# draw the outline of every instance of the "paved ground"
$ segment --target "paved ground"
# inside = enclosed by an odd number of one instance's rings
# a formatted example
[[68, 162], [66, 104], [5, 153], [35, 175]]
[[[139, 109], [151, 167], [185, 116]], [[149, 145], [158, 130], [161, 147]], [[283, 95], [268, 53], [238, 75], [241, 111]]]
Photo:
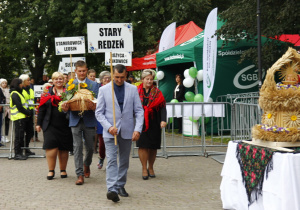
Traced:
[[[97, 170], [98, 155], [94, 154], [93, 161], [91, 168], [91, 177], [85, 180], [85, 184], [81, 186], [75, 186], [76, 177], [74, 166], [73, 155], [69, 159], [67, 170], [68, 174], [68, 178], [64, 179], [60, 178], [58, 165], [56, 166], [56, 177], [52, 180], [46, 180], [47, 170], [46, 158], [30, 158], [25, 161], [9, 160], [6, 158], [0, 158], [0, 209], [110, 209], [186, 209], [217, 210], [222, 209], [219, 186], [221, 181], [220, 173], [223, 165], [214, 160], [210, 157], [194, 156], [158, 158], [155, 165], [155, 170], [157, 177], [149, 180], [142, 180], [141, 165], [138, 158], [131, 158], [130, 167], [128, 173], [128, 179], [125, 187], [130, 196], [127, 198], [121, 198], [121, 202], [115, 203], [106, 199], [105, 169]], [[35, 152], [40, 155], [44, 154], [43, 150], [36, 149]], [[0, 150], [0, 155], [8, 152]], [[40, 142], [35, 146], [41, 146]]]

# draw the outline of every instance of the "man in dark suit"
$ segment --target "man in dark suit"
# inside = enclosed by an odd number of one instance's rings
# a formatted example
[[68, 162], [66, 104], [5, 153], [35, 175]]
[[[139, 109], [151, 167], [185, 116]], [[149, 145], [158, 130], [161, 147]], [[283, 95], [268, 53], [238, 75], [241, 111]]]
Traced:
[[[93, 110], [86, 111], [80, 116], [78, 111], [70, 111], [69, 125], [71, 128], [73, 136], [73, 147], [75, 167], [75, 171], [78, 178], [75, 184], [78, 185], [82, 185], [84, 182], [84, 177], [89, 179], [90, 173], [90, 166], [92, 162], [93, 150], [95, 130], [97, 123], [94, 110], [95, 110], [96, 106], [92, 104], [89, 104]], [[75, 85], [79, 83], [87, 83], [87, 89], [94, 92], [97, 97], [98, 93], [98, 86], [96, 82], [92, 81], [87, 78], [87, 73], [88, 69], [86, 63], [80, 60], [75, 63], [75, 72], [78, 78], [73, 81]], [[83, 140], [84, 142], [86, 150], [84, 160], [83, 159]], [[69, 108], [65, 102], [62, 108], [66, 112]]]

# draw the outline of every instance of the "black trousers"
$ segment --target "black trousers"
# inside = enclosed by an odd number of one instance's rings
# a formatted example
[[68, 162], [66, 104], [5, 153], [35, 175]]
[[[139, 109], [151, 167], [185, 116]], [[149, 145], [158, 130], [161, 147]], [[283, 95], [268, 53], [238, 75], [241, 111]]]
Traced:
[[5, 117], [5, 136], [8, 136], [9, 130], [9, 126], [10, 120], [8, 116], [8, 113]]
[[15, 137], [14, 146], [15, 154], [22, 154], [22, 150], [21, 147], [25, 146], [24, 145], [24, 136], [25, 130], [24, 132], [25, 127], [25, 123], [26, 119], [20, 119], [15, 121], [14, 120], [15, 132]]
[[25, 140], [24, 147], [29, 147], [29, 145], [30, 141], [34, 134], [33, 123], [33, 118], [32, 116], [30, 117], [26, 117], [25, 120], [25, 126], [24, 130], [25, 134]]

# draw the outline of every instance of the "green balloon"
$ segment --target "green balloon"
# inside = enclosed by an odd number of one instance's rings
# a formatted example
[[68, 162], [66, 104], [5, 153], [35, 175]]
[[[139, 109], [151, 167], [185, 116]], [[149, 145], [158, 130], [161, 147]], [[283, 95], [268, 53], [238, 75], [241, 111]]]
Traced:
[[173, 99], [169, 102], [172, 103], [178, 103], [178, 100], [177, 99]]
[[[209, 117], [205, 117], [204, 122], [204, 124], [208, 124], [206, 123], [210, 122], [210, 118]], [[202, 124], [202, 117], [200, 117], [199, 120], [200, 124]]]
[[185, 99], [190, 102], [193, 102], [194, 100], [195, 94], [193, 92], [189, 91], [185, 93]]
[[189, 120], [193, 122], [197, 122], [200, 118], [198, 117], [194, 118], [190, 116], [189, 119]]
[[155, 77], [154, 80], [157, 80], [157, 77], [155, 73]]
[[189, 74], [192, 78], [196, 78], [197, 74], [198, 73], [196, 68], [195, 67], [191, 67], [189, 70]]
[[203, 102], [204, 100], [204, 99], [202, 94], [196, 94], [194, 97], [194, 101], [197, 102]]
[[170, 119], [169, 117], [168, 124], [174, 123], [173, 122], [173, 117], [171, 117]]

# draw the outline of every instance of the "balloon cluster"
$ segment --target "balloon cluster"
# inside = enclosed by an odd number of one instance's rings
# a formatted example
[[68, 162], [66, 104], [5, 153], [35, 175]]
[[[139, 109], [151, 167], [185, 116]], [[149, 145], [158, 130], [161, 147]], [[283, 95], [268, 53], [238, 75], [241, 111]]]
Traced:
[[198, 81], [202, 81], [203, 79], [203, 70], [196, 71], [198, 70], [194, 67], [190, 67], [190, 68], [185, 70], [184, 73], [184, 74], [185, 79], [183, 81], [183, 85], [188, 88], [192, 87], [194, 83], [195, 77], [196, 79], [196, 76]]

